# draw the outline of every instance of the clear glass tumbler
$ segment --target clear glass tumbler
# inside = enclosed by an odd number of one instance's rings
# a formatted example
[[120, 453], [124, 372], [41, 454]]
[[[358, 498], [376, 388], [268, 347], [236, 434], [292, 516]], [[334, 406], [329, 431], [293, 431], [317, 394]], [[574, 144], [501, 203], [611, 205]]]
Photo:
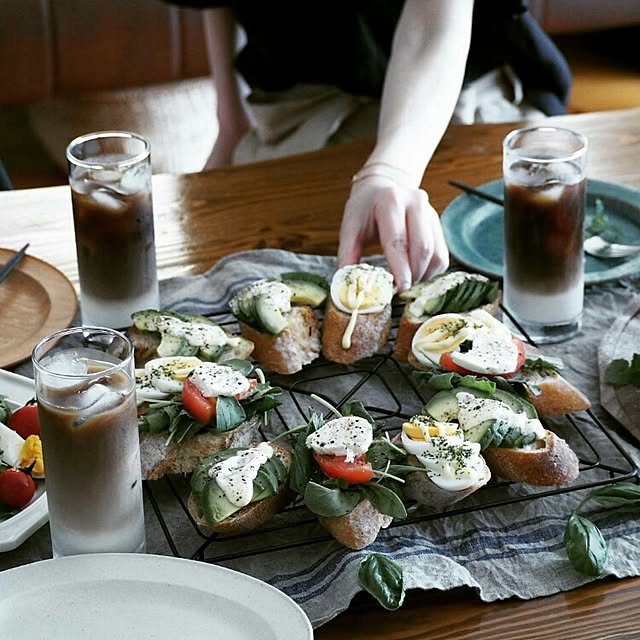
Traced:
[[135, 133], [116, 131], [104, 131], [84, 135], [73, 140], [66, 149], [72, 199], [77, 257], [80, 281], [82, 323], [86, 325], [124, 328], [130, 324], [132, 312], [147, 308], [158, 308], [159, 300], [155, 250], [152, 198], [150, 148], [148, 141]]
[[555, 127], [539, 126], [511, 131], [503, 142], [504, 209], [504, 304], [530, 338], [540, 344], [567, 340], [579, 331], [583, 307], [584, 281], [584, 221], [586, 202], [586, 176], [587, 138], [573, 131]]
[[35, 347], [32, 354], [46, 473], [46, 485], [53, 557], [100, 552], [145, 552], [145, 533], [134, 371], [133, 346], [125, 334], [106, 328], [72, 327], [43, 338]]

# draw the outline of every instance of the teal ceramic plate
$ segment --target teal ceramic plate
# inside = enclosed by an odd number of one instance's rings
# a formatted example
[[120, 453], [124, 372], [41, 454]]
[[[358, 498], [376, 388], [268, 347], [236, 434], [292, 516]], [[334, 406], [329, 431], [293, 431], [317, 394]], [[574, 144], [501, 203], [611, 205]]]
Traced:
[[[469, 194], [462, 194], [454, 199], [444, 211], [441, 218], [445, 235], [451, 255], [465, 267], [492, 277], [502, 278], [503, 272], [503, 211], [501, 206]], [[640, 244], [640, 191], [630, 187], [596, 180], [589, 180], [587, 186], [587, 202], [586, 225], [590, 225], [596, 216], [604, 216], [607, 226], [617, 230], [615, 241], [627, 244]], [[640, 254], [624, 259], [600, 259], [586, 255], [585, 266], [585, 284], [602, 282], [640, 273]], [[503, 198], [503, 180], [497, 180], [476, 187], [481, 191]]]

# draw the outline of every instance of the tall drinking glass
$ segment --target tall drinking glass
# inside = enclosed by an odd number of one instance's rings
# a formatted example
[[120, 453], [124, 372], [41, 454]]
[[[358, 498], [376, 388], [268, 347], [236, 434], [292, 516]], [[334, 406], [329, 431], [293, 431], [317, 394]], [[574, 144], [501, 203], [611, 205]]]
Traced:
[[504, 277], [504, 304], [531, 339], [540, 344], [565, 340], [576, 334], [580, 327], [583, 307], [584, 271], [583, 241], [586, 200], [586, 163], [587, 141], [585, 137], [571, 130], [546, 126], [540, 126], [511, 131], [503, 142], [505, 272]]
[[103, 131], [78, 137], [69, 144], [66, 151], [68, 161], [80, 284], [82, 324], [120, 328], [130, 325], [132, 311], [148, 308], [158, 308], [159, 301], [154, 238], [151, 177], [150, 146], [147, 140], [134, 133], [114, 131]]
[[46, 484], [53, 557], [97, 552], [145, 552], [145, 535], [133, 353], [133, 347], [126, 335], [107, 328], [75, 327], [52, 334], [35, 345], [32, 355], [44, 457], [47, 471]]

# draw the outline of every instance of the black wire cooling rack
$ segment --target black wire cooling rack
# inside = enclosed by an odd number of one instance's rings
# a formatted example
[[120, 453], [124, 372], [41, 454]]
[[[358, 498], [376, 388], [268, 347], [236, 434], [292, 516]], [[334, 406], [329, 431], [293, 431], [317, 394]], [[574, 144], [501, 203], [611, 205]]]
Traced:
[[[267, 439], [307, 422], [310, 408], [320, 411], [325, 409], [310, 396], [317, 395], [338, 408], [350, 400], [361, 400], [374, 419], [392, 434], [400, 430], [402, 423], [420, 411], [430, 394], [414, 380], [411, 368], [400, 364], [392, 356], [392, 347], [401, 307], [394, 309], [394, 327], [387, 348], [380, 354], [352, 365], [341, 365], [329, 362], [321, 358], [292, 377], [265, 373], [272, 385], [282, 387], [281, 404], [272, 414], [270, 424], [262, 430], [262, 436]], [[145, 482], [145, 493], [157, 517], [170, 549], [175, 556], [211, 562], [229, 560], [330, 541], [332, 537], [319, 525], [314, 515], [298, 502], [292, 504], [259, 530], [235, 536], [222, 536], [201, 529], [190, 515], [186, 504], [190, 490], [188, 477], [168, 476], [159, 480]], [[587, 411], [542, 422], [566, 440], [578, 455], [580, 462], [580, 475], [571, 485], [549, 488], [538, 488], [494, 479], [460, 503], [443, 511], [416, 510], [403, 520], [392, 522], [390, 528], [431, 521], [565, 493], [577, 492], [603, 485], [637, 479], [638, 472], [630, 456], [592, 411]], [[237, 331], [234, 319], [228, 314], [218, 314], [210, 317], [223, 327]]]

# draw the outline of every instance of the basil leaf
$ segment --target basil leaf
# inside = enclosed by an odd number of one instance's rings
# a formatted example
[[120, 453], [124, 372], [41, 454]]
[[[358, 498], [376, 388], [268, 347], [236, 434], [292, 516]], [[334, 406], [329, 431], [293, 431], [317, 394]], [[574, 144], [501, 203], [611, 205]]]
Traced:
[[473, 388], [492, 395], [496, 388], [496, 383], [490, 379], [468, 375], [463, 375], [453, 372], [439, 372], [415, 371], [414, 376], [418, 382], [423, 382], [436, 391], [441, 390], [450, 390], [459, 387]]
[[367, 461], [372, 465], [373, 469], [378, 471], [383, 470], [387, 467], [388, 462], [397, 462], [406, 460], [406, 454], [398, 449], [398, 447], [391, 444], [384, 438], [380, 438], [373, 441], [366, 454]]
[[623, 482], [616, 485], [607, 486], [592, 490], [584, 501], [596, 501], [601, 507], [608, 508], [631, 507], [640, 505], [640, 485], [629, 482]]
[[358, 573], [359, 584], [369, 593], [387, 610], [397, 610], [403, 604], [405, 596], [405, 585], [403, 569], [400, 565], [383, 554], [371, 553], [364, 558], [360, 565]]
[[6, 396], [0, 396], [0, 422], [7, 424], [8, 420], [12, 413], [12, 412], [8, 405]]
[[361, 401], [352, 401], [344, 404], [341, 408], [341, 412], [343, 416], [353, 416], [360, 417], [366, 420], [374, 427], [376, 426], [374, 419], [366, 409]]
[[564, 368], [564, 362], [559, 358], [530, 354], [524, 361], [523, 368], [536, 371], [558, 371]]
[[640, 353], [634, 353], [630, 362], [623, 359], [616, 359], [610, 362], [605, 371], [605, 381], [610, 384], [617, 386], [628, 385], [640, 386]]
[[232, 359], [225, 360], [222, 364], [230, 367], [242, 373], [245, 377], [249, 375], [253, 370], [253, 366], [251, 362], [238, 358], [230, 358]]
[[291, 435], [293, 442], [293, 460], [289, 478], [289, 485], [291, 489], [300, 495], [304, 495], [306, 487], [313, 476], [314, 470], [314, 462], [312, 453], [310, 449], [306, 447], [306, 440], [308, 436], [316, 430], [313, 420], [307, 426], [307, 428], [295, 433]]
[[564, 539], [566, 551], [572, 566], [579, 572], [585, 575], [595, 577], [602, 575], [606, 567], [608, 556], [607, 544], [597, 526], [589, 520], [573, 512], [568, 521], [565, 530]]
[[331, 489], [314, 482], [308, 482], [304, 490], [304, 502], [308, 509], [319, 516], [330, 517], [346, 515], [352, 511], [361, 500], [361, 493], [357, 491], [347, 491], [337, 488]]
[[392, 490], [378, 483], [372, 482], [363, 485], [359, 485], [362, 492], [380, 513], [391, 516], [398, 519], [403, 519], [407, 517], [407, 513], [404, 504], [398, 495]]
[[216, 406], [216, 431], [221, 432], [228, 431], [238, 426], [244, 422], [246, 418], [246, 414], [244, 409], [240, 403], [235, 397], [223, 396], [218, 396]]

